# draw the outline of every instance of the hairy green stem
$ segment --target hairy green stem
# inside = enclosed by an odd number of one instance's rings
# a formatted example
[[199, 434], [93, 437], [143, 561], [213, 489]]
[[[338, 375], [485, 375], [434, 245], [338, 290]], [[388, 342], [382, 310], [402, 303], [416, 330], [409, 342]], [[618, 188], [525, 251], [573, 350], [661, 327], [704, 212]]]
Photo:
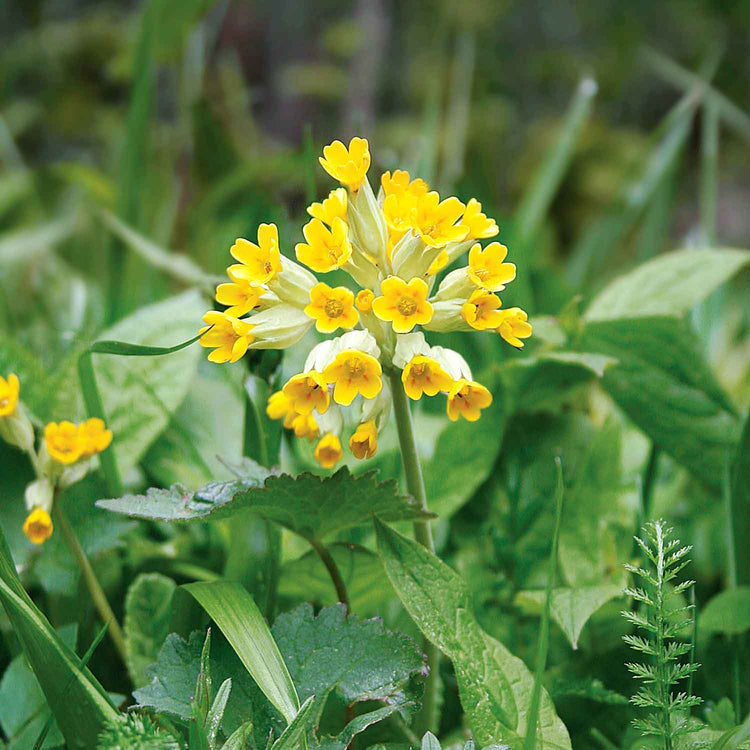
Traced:
[[328, 548], [317, 540], [310, 539], [309, 542], [325, 566], [330, 576], [335, 588], [339, 601], [346, 606], [347, 612], [351, 612], [351, 608], [345, 583], [338, 567]]
[[68, 548], [78, 564], [93, 601], [103, 621], [108, 627], [108, 633], [123, 662], [127, 665], [127, 651], [123, 632], [79, 540], [65, 514], [58, 499], [53, 503], [53, 514], [56, 526], [61, 533]]
[[[398, 372], [394, 372], [389, 375], [397, 428], [407, 489], [424, 511], [428, 511], [423, 475], [415, 439], [410, 407]], [[439, 720], [439, 698], [440, 680], [439, 676], [440, 650], [426, 638], [423, 645], [430, 671], [426, 683], [422, 709], [417, 717], [417, 733], [420, 735], [429, 730], [437, 733]], [[416, 520], [413, 525], [415, 539], [434, 554], [435, 549], [429, 520]]]

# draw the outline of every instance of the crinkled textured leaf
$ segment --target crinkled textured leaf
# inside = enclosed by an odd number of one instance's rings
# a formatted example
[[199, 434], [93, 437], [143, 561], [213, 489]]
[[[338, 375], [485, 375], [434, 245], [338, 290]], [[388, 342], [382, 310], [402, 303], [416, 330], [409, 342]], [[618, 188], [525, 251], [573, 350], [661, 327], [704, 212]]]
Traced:
[[321, 539], [330, 534], [369, 522], [373, 513], [389, 521], [409, 520], [429, 516], [419, 509], [414, 501], [399, 494], [395, 481], [377, 482], [373, 471], [354, 478], [346, 467], [323, 479], [309, 473], [294, 478], [288, 475], [275, 476], [247, 459], [245, 465], [252, 468], [252, 476], [228, 482], [213, 482], [194, 492], [175, 486], [168, 490], [150, 489], [145, 496], [126, 495], [122, 498], [98, 501], [99, 507], [136, 517], [164, 520], [191, 520], [228, 518], [247, 510], [274, 521], [307, 538]]
[[729, 279], [741, 268], [750, 262], [750, 252], [745, 250], [725, 249], [690, 249], [663, 254], [645, 263], [628, 273], [619, 277], [603, 290], [592, 302], [584, 316], [586, 320], [595, 321], [663, 315], [680, 316], [692, 308], [720, 285]]
[[729, 634], [738, 634], [743, 633], [750, 629], [750, 586], [741, 586], [736, 588], [723, 591], [710, 599], [700, 613], [699, 622], [699, 632], [705, 632]]
[[[477, 741], [481, 744], [501, 742], [514, 749], [522, 747], [526, 729], [526, 715], [534, 685], [534, 677], [522, 661], [513, 655], [501, 644], [482, 630], [468, 608], [469, 592], [463, 579], [438, 558], [419, 544], [399, 534], [376, 519], [378, 547], [388, 575], [404, 606], [425, 635], [451, 659], [456, 670], [461, 700]], [[571, 748], [570, 740], [566, 728], [557, 716], [548, 694], [543, 689], [539, 716], [540, 726], [538, 737], [545, 748]]]

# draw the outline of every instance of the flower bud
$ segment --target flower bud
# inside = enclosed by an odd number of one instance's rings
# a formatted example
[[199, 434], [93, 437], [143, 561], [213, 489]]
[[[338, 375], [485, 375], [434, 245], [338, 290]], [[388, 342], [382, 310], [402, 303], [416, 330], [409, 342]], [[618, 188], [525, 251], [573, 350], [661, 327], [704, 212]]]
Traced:
[[34, 439], [33, 427], [23, 407], [19, 404], [16, 408], [12, 416], [8, 416], [0, 417], [0, 438], [12, 445], [26, 452], [33, 451]]
[[318, 281], [312, 273], [294, 261], [282, 255], [281, 260], [282, 271], [268, 282], [269, 289], [282, 301], [297, 307], [304, 307], [309, 300], [309, 292]]
[[304, 311], [295, 306], [283, 302], [258, 313], [250, 318], [254, 339], [247, 348], [252, 349], [282, 349], [293, 345], [302, 339], [314, 322]]
[[24, 495], [26, 508], [30, 512], [37, 507], [41, 508], [48, 512], [51, 510], [53, 501], [53, 483], [46, 477], [42, 477], [27, 485]]
[[421, 331], [406, 334], [398, 335], [394, 354], [392, 359], [393, 365], [402, 370], [408, 362], [416, 355], [429, 355], [430, 347]]
[[475, 284], [470, 279], [466, 268], [459, 268], [447, 274], [440, 284], [437, 293], [434, 298], [437, 301], [441, 301], [460, 300], [463, 304], [477, 288]]
[[462, 307], [465, 300], [457, 299], [459, 300], [439, 301], [432, 302], [433, 312], [432, 319], [427, 323], [423, 325], [424, 329], [443, 333], [455, 331], [469, 331], [473, 330], [467, 323], [462, 314]]
[[[388, 232], [386, 220], [369, 183], [366, 177], [356, 193], [350, 195], [347, 211], [347, 218], [352, 242], [357, 246], [358, 250], [373, 257], [382, 270], [387, 268], [387, 260], [386, 251], [388, 239]], [[366, 286], [373, 286], [368, 282]]]

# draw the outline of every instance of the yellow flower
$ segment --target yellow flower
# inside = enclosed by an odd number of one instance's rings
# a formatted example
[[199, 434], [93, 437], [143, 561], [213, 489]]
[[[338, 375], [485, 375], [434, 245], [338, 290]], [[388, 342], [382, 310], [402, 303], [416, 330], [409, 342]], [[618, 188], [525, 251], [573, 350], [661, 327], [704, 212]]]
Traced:
[[48, 512], [42, 508], [36, 507], [28, 515], [23, 525], [23, 532], [32, 543], [36, 545], [40, 545], [50, 538], [53, 532], [53, 524], [50, 516]]
[[327, 366], [323, 372], [326, 383], [335, 383], [333, 397], [337, 403], [346, 406], [350, 405], [359, 392], [364, 398], [371, 399], [377, 395], [382, 387], [381, 377], [382, 369], [380, 363], [374, 357], [359, 350], [351, 349], [340, 352], [332, 363]]
[[463, 240], [468, 234], [468, 227], [456, 223], [463, 213], [465, 206], [454, 196], [441, 201], [438, 193], [433, 191], [420, 196], [417, 201], [414, 213], [414, 232], [420, 235], [425, 244], [434, 247], [439, 247], [448, 243]]
[[222, 312], [210, 311], [203, 316], [203, 321], [209, 325], [200, 329], [201, 337], [199, 341], [202, 347], [215, 349], [208, 356], [208, 360], [215, 363], [236, 362], [245, 354], [249, 345], [253, 342], [254, 338], [252, 333], [253, 325]]
[[261, 224], [258, 228], [258, 245], [242, 238], [238, 238], [230, 250], [232, 256], [242, 264], [231, 267], [235, 280], [242, 278], [254, 286], [261, 286], [269, 281], [282, 270], [277, 229], [276, 224]]
[[375, 297], [374, 293], [369, 289], [363, 289], [358, 292], [355, 299], [355, 304], [358, 310], [364, 313], [372, 311], [372, 304]]
[[44, 437], [47, 450], [50, 456], [58, 462], [66, 465], [74, 463], [82, 456], [85, 446], [83, 438], [76, 425], [69, 421], [63, 421], [58, 424], [54, 422], [47, 424], [44, 430]]
[[479, 383], [462, 378], [454, 382], [448, 393], [447, 414], [452, 421], [457, 421], [460, 415], [471, 422], [479, 419], [481, 410], [489, 406], [492, 401], [492, 396], [488, 389]]
[[315, 285], [310, 292], [310, 303], [304, 309], [305, 314], [316, 320], [316, 329], [322, 333], [331, 333], [339, 328], [352, 329], [359, 322], [359, 315], [354, 306], [354, 295], [350, 290], [344, 287], [332, 288], [322, 282]]
[[420, 399], [422, 395], [433, 396], [442, 391], [448, 391], [453, 383], [453, 379], [441, 366], [435, 359], [424, 355], [415, 355], [405, 366], [402, 372], [402, 379], [404, 390], [407, 396], [414, 400]]
[[255, 285], [239, 276], [234, 277], [235, 271], [239, 266], [240, 270], [245, 267], [234, 265], [226, 270], [235, 283], [222, 283], [217, 286], [215, 298], [220, 304], [229, 306], [225, 311], [227, 315], [238, 318], [244, 315], [257, 307], [264, 292], [263, 288]]
[[330, 401], [326, 380], [322, 374], [314, 370], [308, 372], [295, 375], [284, 385], [282, 392], [290, 401], [292, 409], [301, 414], [310, 414], [314, 409], [321, 414], [325, 413], [329, 407]]
[[498, 309], [501, 304], [499, 297], [482, 289], [477, 289], [471, 295], [468, 301], [461, 306], [461, 314], [468, 325], [477, 330], [484, 330], [498, 327], [502, 321], [502, 315]]
[[511, 263], [503, 263], [508, 251], [506, 247], [498, 242], [492, 242], [483, 250], [478, 243], [473, 246], [469, 253], [469, 263], [467, 272], [471, 281], [479, 287], [493, 292], [502, 291], [507, 283], [511, 282], [516, 277], [516, 266]]
[[310, 414], [296, 414], [291, 425], [291, 429], [293, 429], [295, 436], [301, 439], [306, 438], [311, 441], [315, 439], [319, 434], [319, 427], [314, 417]]
[[485, 239], [497, 235], [499, 230], [495, 220], [487, 217], [481, 210], [481, 203], [472, 197], [468, 202], [460, 224], [468, 228], [468, 232], [467, 239]]
[[303, 233], [307, 243], [297, 243], [295, 250], [298, 260], [317, 272], [328, 272], [342, 266], [350, 259], [352, 250], [348, 237], [348, 230], [347, 225], [341, 218], [337, 217], [333, 220], [330, 231], [320, 219], [313, 219], [304, 226]]
[[331, 469], [341, 460], [342, 454], [342, 448], [339, 438], [334, 434], [329, 432], [325, 434], [317, 444], [314, 451], [314, 456], [323, 469]]
[[292, 426], [293, 420], [297, 416], [297, 412], [293, 409], [290, 398], [281, 391], [278, 391], [270, 395], [267, 402], [266, 412], [269, 417], [274, 420], [284, 419], [283, 426], [289, 430]]
[[82, 444], [81, 458], [86, 458], [103, 451], [110, 445], [113, 437], [112, 431], [106, 428], [104, 421], [98, 418], [90, 418], [78, 426], [79, 437]]
[[432, 305], [426, 300], [429, 293], [428, 285], [420, 278], [412, 278], [408, 283], [397, 277], [390, 277], [381, 283], [382, 296], [375, 298], [372, 302], [372, 308], [376, 316], [381, 320], [387, 322], [392, 322], [393, 330], [397, 333], [407, 333], [413, 329], [415, 325], [424, 325], [431, 320], [433, 312]]
[[393, 195], [402, 195], [407, 192], [416, 197], [423, 195], [428, 192], [429, 188], [426, 182], [420, 178], [410, 179], [409, 171], [401, 170], [395, 170], [392, 175], [389, 170], [382, 174], [381, 179], [381, 185], [386, 196]]
[[417, 197], [410, 193], [405, 192], [398, 194], [394, 193], [386, 196], [382, 208], [394, 245], [405, 233], [415, 225], [415, 214], [418, 201]]
[[328, 197], [321, 202], [313, 202], [307, 209], [308, 214], [312, 217], [318, 219], [328, 225], [332, 225], [335, 218], [339, 218], [346, 222], [347, 218], [347, 207], [348, 199], [346, 190], [343, 188], [338, 188], [331, 191]]
[[342, 142], [335, 140], [323, 149], [323, 157], [319, 157], [319, 161], [325, 170], [334, 178], [354, 192], [356, 192], [362, 183], [369, 168], [371, 159], [367, 140], [356, 137], [351, 139], [348, 149]]
[[499, 311], [502, 319], [497, 329], [497, 331], [505, 341], [517, 348], [523, 348], [524, 344], [520, 339], [530, 337], [532, 333], [532, 326], [528, 322], [528, 314], [519, 307], [515, 307]]
[[9, 374], [7, 380], [0, 375], [0, 417], [12, 416], [17, 408], [20, 386], [18, 377], [14, 374]]
[[349, 446], [353, 455], [358, 459], [372, 458], [377, 453], [377, 428], [374, 420], [370, 420], [363, 423], [359, 424], [355, 432], [351, 437], [349, 441]]
[[447, 251], [442, 250], [429, 267], [426, 273], [431, 276], [437, 274], [441, 270], [448, 264], [450, 257]]

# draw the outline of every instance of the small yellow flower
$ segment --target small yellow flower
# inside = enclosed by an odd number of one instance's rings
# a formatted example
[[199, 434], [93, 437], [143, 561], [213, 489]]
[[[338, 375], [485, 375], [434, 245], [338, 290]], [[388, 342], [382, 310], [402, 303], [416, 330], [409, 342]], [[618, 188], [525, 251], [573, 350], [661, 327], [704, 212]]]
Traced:
[[303, 233], [307, 243], [297, 243], [295, 250], [298, 260], [316, 272], [329, 272], [344, 265], [350, 259], [352, 250], [348, 237], [348, 226], [341, 218], [335, 217], [329, 230], [320, 219], [313, 219], [304, 226]]
[[484, 239], [492, 237], [498, 234], [499, 229], [494, 219], [488, 218], [485, 214], [481, 212], [481, 203], [472, 197], [468, 202], [460, 224], [468, 228], [468, 232], [467, 239]]
[[325, 434], [317, 444], [314, 451], [314, 456], [323, 469], [331, 469], [341, 460], [343, 452], [339, 438], [334, 434], [329, 432]]
[[209, 325], [200, 329], [201, 338], [198, 340], [202, 347], [215, 349], [208, 356], [208, 360], [215, 363], [235, 362], [243, 357], [254, 338], [252, 333], [253, 325], [223, 312], [209, 311], [203, 317], [203, 321]]
[[446, 250], [442, 250], [429, 267], [426, 273], [431, 276], [436, 274], [446, 266], [450, 260], [450, 256]]
[[463, 213], [465, 208], [464, 204], [454, 197], [447, 198], [441, 202], [438, 192], [431, 191], [418, 198], [415, 209], [413, 230], [420, 235], [425, 244], [434, 247], [439, 247], [448, 243], [462, 240], [467, 236], [469, 228], [456, 223]]
[[477, 330], [484, 330], [498, 327], [502, 321], [502, 315], [498, 309], [501, 304], [499, 297], [482, 289], [477, 289], [471, 295], [468, 301], [461, 306], [461, 314], [468, 325]]
[[301, 373], [294, 376], [284, 385], [282, 392], [290, 401], [292, 409], [300, 414], [309, 414], [315, 409], [321, 414], [325, 413], [329, 407], [330, 401], [326, 380], [323, 375], [314, 370], [305, 373]]
[[322, 333], [331, 333], [339, 328], [352, 329], [359, 322], [359, 315], [354, 306], [354, 294], [348, 289], [344, 287], [333, 288], [322, 282], [315, 285], [310, 292], [310, 303], [304, 309], [305, 314], [316, 320], [316, 329]]
[[402, 381], [405, 393], [410, 398], [414, 400], [420, 399], [422, 395], [433, 396], [442, 391], [448, 392], [454, 381], [435, 359], [422, 355], [415, 355], [405, 366], [402, 372]]
[[310, 414], [297, 414], [292, 421], [291, 428], [294, 432], [295, 436], [301, 439], [306, 438], [311, 441], [318, 437], [319, 433], [319, 427], [311, 412]]
[[379, 393], [382, 387], [381, 377], [382, 369], [380, 363], [373, 356], [358, 350], [351, 349], [340, 352], [332, 363], [327, 366], [323, 372], [326, 383], [335, 383], [333, 397], [336, 403], [346, 406], [350, 405], [359, 392], [365, 399], [372, 399]]
[[349, 446], [352, 453], [357, 459], [367, 459], [371, 458], [376, 454], [378, 446], [377, 441], [377, 428], [374, 420], [370, 420], [363, 423], [359, 424], [355, 432], [351, 437], [349, 441]]
[[390, 277], [381, 283], [382, 296], [375, 298], [372, 302], [372, 308], [376, 316], [381, 320], [387, 322], [392, 322], [393, 330], [397, 333], [408, 333], [417, 325], [424, 325], [432, 319], [433, 311], [432, 305], [426, 300], [430, 289], [422, 279], [412, 278], [408, 283], [397, 277]]
[[231, 267], [235, 280], [242, 278], [254, 286], [261, 286], [269, 281], [282, 270], [277, 229], [276, 224], [261, 224], [258, 228], [258, 245], [242, 238], [238, 238], [230, 250], [232, 256], [242, 264]]
[[492, 401], [492, 395], [486, 387], [476, 382], [461, 378], [454, 382], [448, 393], [447, 414], [452, 421], [457, 421], [460, 415], [471, 422], [479, 419], [481, 410], [489, 406]]
[[321, 202], [313, 202], [307, 209], [308, 214], [312, 217], [318, 219], [329, 226], [332, 225], [335, 218], [339, 218], [346, 222], [347, 220], [347, 206], [348, 202], [347, 191], [343, 188], [338, 188], [331, 191], [328, 197]]
[[350, 189], [352, 192], [356, 192], [364, 180], [370, 165], [371, 159], [367, 140], [356, 137], [351, 139], [348, 148], [340, 141], [336, 140], [323, 149], [323, 157], [319, 157], [319, 161], [328, 174]]
[[36, 545], [41, 545], [52, 536], [53, 530], [53, 524], [50, 516], [48, 512], [42, 508], [36, 507], [28, 515], [23, 525], [23, 532], [32, 543]]
[[[263, 288], [252, 284], [239, 275], [233, 283], [222, 283], [217, 286], [215, 298], [220, 304], [229, 306], [225, 311], [227, 315], [238, 318], [246, 314], [259, 305], [260, 299], [264, 292]], [[234, 265], [226, 270], [232, 279], [236, 269], [245, 267]]]
[[283, 426], [288, 429], [292, 428], [293, 419], [297, 416], [297, 412], [293, 409], [290, 398], [281, 391], [278, 391], [270, 395], [267, 402], [266, 412], [269, 417], [274, 420], [284, 419]]
[[17, 407], [20, 388], [19, 378], [14, 374], [9, 374], [7, 380], [0, 375], [0, 417], [12, 416], [15, 412]]
[[409, 230], [415, 225], [415, 214], [418, 201], [417, 196], [407, 192], [397, 194], [393, 193], [386, 196], [382, 208], [389, 230], [393, 236], [394, 244]]
[[355, 299], [355, 305], [360, 312], [366, 313], [372, 311], [372, 304], [375, 297], [374, 293], [369, 289], [363, 289], [358, 292]]
[[511, 282], [516, 277], [516, 267], [514, 263], [503, 263], [508, 251], [506, 247], [498, 242], [492, 242], [483, 250], [478, 243], [473, 246], [469, 253], [469, 264], [467, 270], [470, 280], [479, 287], [493, 292], [502, 291], [507, 283]]
[[429, 188], [426, 182], [420, 178], [410, 179], [409, 171], [401, 170], [395, 170], [392, 175], [389, 170], [382, 174], [381, 179], [381, 185], [386, 196], [392, 195], [401, 195], [408, 192], [417, 197], [428, 192]]
[[78, 426], [79, 437], [82, 443], [82, 448], [81, 457], [85, 458], [104, 451], [111, 443], [113, 436], [112, 430], [106, 429], [104, 421], [98, 418], [90, 418]]
[[85, 447], [83, 438], [77, 426], [69, 421], [63, 421], [58, 424], [53, 422], [46, 425], [44, 432], [44, 437], [47, 450], [50, 456], [59, 463], [67, 465], [72, 464], [81, 458]]
[[497, 328], [497, 331], [505, 341], [517, 348], [523, 348], [524, 342], [520, 340], [530, 337], [532, 333], [532, 326], [528, 322], [528, 314], [519, 307], [514, 307], [506, 310], [501, 310], [502, 321]]

